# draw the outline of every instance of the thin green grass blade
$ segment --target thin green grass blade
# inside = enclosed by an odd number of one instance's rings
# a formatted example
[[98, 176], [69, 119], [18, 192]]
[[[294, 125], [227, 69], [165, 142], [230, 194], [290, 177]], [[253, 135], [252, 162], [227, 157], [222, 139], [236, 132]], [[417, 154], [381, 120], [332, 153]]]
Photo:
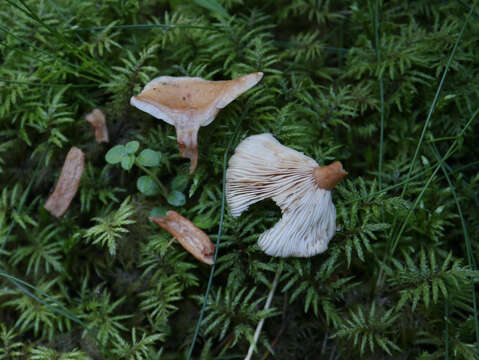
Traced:
[[[361, 196], [355, 197], [343, 203], [345, 205], [353, 204], [353, 203], [364, 200], [371, 196], [374, 197], [381, 194], [386, 193], [401, 187], [406, 183], [406, 179], [402, 181], [371, 193], [365, 196]], [[424, 169], [420, 171], [413, 174], [409, 181], [416, 180], [422, 178], [427, 173], [428, 169]], [[461, 171], [471, 167], [479, 166], [479, 161], [476, 161], [460, 166], [456, 168], [457, 171]], [[439, 163], [435, 160], [430, 164], [433, 166]]]
[[210, 273], [206, 291], [203, 298], [203, 302], [199, 318], [197, 322], [192, 342], [187, 355], [186, 359], [190, 360], [194, 350], [197, 338], [205, 312], [209, 294], [211, 287], [212, 283], [219, 249], [223, 226], [225, 209], [225, 189], [227, 160], [229, 152], [232, 146], [235, 142], [238, 136], [242, 121], [241, 120], [248, 112], [249, 107], [247, 106], [243, 115], [238, 123], [237, 127], [235, 131], [228, 144], [224, 153], [223, 166], [222, 189], [222, 194], [220, 216], [219, 227], [218, 231], [214, 257], [213, 264]]
[[[15, 34], [10, 31], [4, 26], [0, 25], [0, 30], [10, 35], [25, 44], [31, 47], [36, 51], [46, 55], [53, 58], [58, 61], [72, 68], [72, 69], [83, 70], [76, 64], [69, 62], [64, 59], [57, 57], [53, 54], [32, 44], [31, 42]], [[71, 74], [76, 76], [80, 75], [84, 78], [88, 80], [92, 81], [96, 83], [103, 83], [104, 81], [100, 79], [81, 73], [80, 71], [76, 72], [70, 69], [66, 68], [64, 69], [68, 70]], [[33, 58], [38, 61], [43, 61], [37, 58], [26, 52], [22, 51], [26, 55]], [[98, 76], [94, 72], [93, 75]], [[5, 46], [7, 45], [1, 44]]]
[[[426, 132], [429, 127], [430, 121], [438, 100], [441, 91], [452, 61], [457, 50], [458, 46], [462, 39], [463, 35], [473, 11], [474, 7], [472, 7], [469, 12], [465, 20], [459, 35], [455, 43], [450, 55], [441, 79], [437, 89], [431, 105], [423, 128], [410, 165], [408, 173], [405, 179], [409, 179], [414, 169], [416, 162], [418, 156], [421, 149], [424, 138]], [[401, 193], [401, 198], [403, 198], [407, 190], [408, 183], [406, 183]]]
[[[98, 340], [87, 326], [78, 318], [61, 304], [54, 300], [41, 290], [32, 285], [5, 272], [0, 269], [0, 275], [12, 283], [27, 295], [44, 305], [51, 310], [60, 314], [73, 321], [83, 327], [87, 332], [100, 346], [109, 359], [113, 360], [113, 358], [106, 348]], [[35, 169], [27, 187], [20, 200], [19, 205], [20, 212], [25, 203], [37, 174], [44, 159], [48, 151], [45, 151], [43, 156], [37, 167]], [[35, 290], [54, 303], [59, 307], [57, 309], [39, 298], [25, 287], [26, 286]], [[5, 237], [7, 240], [14, 226], [12, 223], [7, 232]], [[1, 246], [2, 250], [7, 242], [3, 242]]]
[[[429, 178], [424, 186], [421, 191], [413, 205], [409, 210], [399, 230], [392, 239], [391, 247], [390, 247], [388, 252], [386, 252], [384, 256], [383, 263], [394, 254], [395, 251], [399, 242], [399, 240], [406, 227], [408, 221], [413, 212], [421, 200], [425, 192], [429, 186], [432, 180], [437, 173], [441, 167], [441, 162], [435, 162], [438, 164], [432, 174]], [[473, 114], [453, 143], [451, 145], [446, 153], [441, 159], [445, 161], [455, 153], [457, 143], [471, 125], [474, 120], [479, 112], [479, 108]], [[384, 271], [382, 265], [377, 278], [376, 285], [377, 288], [381, 282], [382, 284]], [[405, 182], [409, 182], [412, 178], [410, 178], [405, 180]]]
[[[96, 337], [91, 331], [86, 324], [61, 304], [40, 289], [22, 280], [10, 275], [4, 271], [0, 270], [0, 276], [4, 278], [13, 284], [20, 289], [24, 293], [45, 306], [50, 310], [59, 314], [71, 320], [81, 326], [97, 343], [110, 360], [115, 360], [106, 348]], [[42, 299], [26, 288], [32, 289], [38, 292], [43, 296], [56, 305], [57, 306], [53, 306]]]
[[437, 138], [427, 140], [426, 143], [432, 143], [444, 141], [450, 140], [454, 140], [458, 137], [454, 136], [447, 136], [443, 137]]
[[[476, 270], [476, 263], [472, 248], [471, 242], [465, 219], [463, 215], [462, 208], [454, 186], [449, 176], [446, 164], [440, 157], [439, 153], [434, 144], [432, 144], [431, 147], [434, 155], [438, 161], [441, 167], [443, 173], [447, 181], [452, 193], [458, 212], [461, 223], [465, 244], [466, 252], [468, 263], [470, 268]], [[477, 299], [474, 286], [472, 290], [473, 309], [474, 321], [474, 325], [476, 340], [476, 346], [479, 350], [479, 318], [477, 304]], [[447, 327], [447, 321], [446, 324]]]
[[407, 225], [408, 221], [414, 210], [415, 210], [436, 174], [441, 168], [443, 162], [444, 162], [455, 153], [459, 140], [464, 134], [471, 125], [479, 112], [479, 108], [472, 116], [470, 120], [466, 124], [458, 137], [450, 146], [448, 150], [444, 156], [443, 156], [423, 187], [420, 193], [417, 197], [413, 205], [409, 210], [397, 234], [394, 238], [389, 256], [392, 256], [397, 247], [399, 240], [403, 233]]
[[220, 243], [222, 232], [224, 218], [225, 202], [225, 187], [226, 167], [227, 157], [229, 150], [229, 146], [224, 154], [223, 167], [222, 192], [221, 208], [221, 212], [216, 244], [215, 245], [215, 251], [213, 263], [210, 273], [206, 291], [204, 297], [202, 307], [199, 318], [196, 325], [195, 331], [192, 342], [187, 355], [187, 360], [190, 360], [194, 349], [199, 331], [206, 307], [207, 302], [213, 279]]
[[47, 24], [39, 18], [27, 4], [22, 0], [18, 0], [22, 5], [22, 7], [10, 0], [6, 0], [9, 4], [13, 6], [27, 15], [33, 20], [42, 26], [46, 29], [61, 43], [62, 43], [70, 49], [74, 55], [80, 59], [84, 63], [95, 62], [98, 66], [92, 69], [97, 72], [98, 75], [103, 76], [108, 76], [112, 73], [107, 66], [98, 60], [93, 58], [78, 51], [78, 46], [70, 41], [64, 36], [52, 27]]
[[97, 88], [98, 86], [99, 85], [91, 84], [84, 84], [82, 85], [78, 84], [74, 84], [48, 83], [34, 82], [24, 81], [20, 81], [5, 79], [0, 78], [0, 82], [9, 83], [22, 84], [34, 86], [42, 86], [51, 87], [60, 86], [64, 86], [68, 85], [69, 88], [89, 88], [93, 87]]
[[[183, 29], [194, 29], [211, 30], [215, 30], [219, 28], [217, 27], [189, 24], [132, 24], [130, 25], [118, 25], [110, 27], [110, 29], [115, 29], [138, 30], [145, 30], [161, 28], [162, 29], [172, 29], [176, 28]], [[74, 32], [91, 31], [101, 31], [107, 28], [109, 26], [94, 26], [96, 27], [78, 28], [70, 30]]]
[[[403, 199], [412, 175], [414, 171], [417, 158], [421, 149], [425, 134], [429, 126], [430, 121], [438, 100], [442, 88], [451, 64], [459, 44], [461, 41], [465, 30], [474, 8], [473, 6], [467, 15], [463, 25], [449, 57], [444, 71], [432, 102], [416, 148], [406, 176], [406, 181], [400, 196]], [[397, 214], [394, 218], [388, 238], [388, 251], [385, 253], [383, 261], [384, 262], [393, 255], [395, 249], [410, 216], [412, 212], [409, 212], [405, 220], [396, 234]], [[381, 283], [383, 279], [383, 266], [381, 268], [377, 278], [377, 284]], [[440, 166], [435, 169], [435, 174], [439, 170]], [[427, 183], [423, 190], [427, 187], [430, 185]], [[418, 203], [416, 199], [416, 205]]]
[[[382, 187], [382, 177], [383, 155], [384, 131], [384, 113], [385, 109], [384, 102], [384, 85], [383, 76], [381, 75], [379, 79], [380, 103], [380, 129], [378, 169], [378, 188], [381, 189]], [[379, 0], [375, 0], [375, 9], [373, 11], [371, 3], [369, 3], [370, 7], [370, 12], [372, 20], [374, 30], [375, 38], [375, 49], [378, 66], [381, 62], [381, 48], [379, 32], [380, 25], [379, 14]]]
[[445, 305], [445, 320], [444, 318], [445, 324], [445, 360], [448, 360], [449, 358], [449, 325], [448, 327], [449, 319], [449, 306], [448, 301], [446, 298]]
[[[471, 9], [464, 1], [460, 0], [454, 0], [462, 6], [468, 11], [472, 10]], [[473, 10], [472, 15], [472, 17], [477, 21], [479, 22], [479, 15], [475, 12]]]
[[[90, 330], [87, 325], [61, 304], [40, 289], [26, 282], [11, 275], [0, 269], [0, 276], [12, 283], [27, 295], [46, 306], [49, 309], [54, 312], [58, 313], [83, 327], [87, 332], [98, 344], [109, 359], [115, 360], [105, 347]], [[19, 212], [23, 208], [34, 182], [48, 151], [45, 151], [37, 166], [34, 171], [25, 191], [23, 193], [18, 206]], [[55, 307], [44, 301], [26, 288], [33, 289], [39, 293], [57, 306]], [[11, 224], [6, 234], [5, 239], [9, 239], [8, 238], [15, 225]], [[3, 249], [7, 241], [1, 243], [1, 249]]]

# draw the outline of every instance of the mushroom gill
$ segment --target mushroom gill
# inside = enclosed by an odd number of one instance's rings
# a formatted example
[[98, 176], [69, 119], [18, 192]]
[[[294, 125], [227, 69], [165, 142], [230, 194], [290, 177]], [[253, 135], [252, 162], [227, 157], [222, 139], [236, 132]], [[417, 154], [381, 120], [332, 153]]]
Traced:
[[226, 177], [226, 194], [227, 202], [233, 216], [237, 217], [251, 205], [267, 198], [272, 198], [281, 209], [282, 217], [273, 227], [262, 234], [258, 241], [259, 246], [269, 255], [284, 257], [309, 257], [325, 251], [335, 232], [336, 211], [331, 196], [331, 189], [347, 174], [339, 161], [325, 167], [319, 167], [316, 161], [299, 152], [282, 145], [270, 134], [262, 134], [248, 137], [239, 144], [229, 162]]

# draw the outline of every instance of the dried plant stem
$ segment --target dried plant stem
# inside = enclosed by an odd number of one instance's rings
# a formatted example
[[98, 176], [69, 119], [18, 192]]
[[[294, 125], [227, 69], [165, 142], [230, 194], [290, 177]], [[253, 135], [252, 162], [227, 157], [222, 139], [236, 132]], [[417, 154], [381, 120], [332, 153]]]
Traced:
[[171, 244], [175, 241], [175, 237], [173, 237], [168, 243], [165, 248], [169, 248], [167, 247], [171, 246]]
[[[259, 321], [259, 322], [255, 331], [253, 342], [250, 346], [247, 354], [245, 358], [245, 360], [250, 360], [252, 356], [261, 332], [264, 322], [264, 318]], [[278, 283], [281, 272], [281, 267], [279, 267], [277, 271], [269, 293], [266, 302], [264, 309], [266, 310], [270, 307], [272, 300], [274, 294]]]

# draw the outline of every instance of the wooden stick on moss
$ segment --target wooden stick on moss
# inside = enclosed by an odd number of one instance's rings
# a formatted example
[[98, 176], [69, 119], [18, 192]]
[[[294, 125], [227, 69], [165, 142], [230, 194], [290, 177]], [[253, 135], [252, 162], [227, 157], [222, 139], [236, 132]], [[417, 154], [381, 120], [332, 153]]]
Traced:
[[[254, 336], [253, 343], [251, 343], [250, 348], [249, 346], [248, 352], [245, 358], [245, 360], [250, 360], [252, 356], [261, 332], [264, 322], [265, 318], [262, 318], [259, 322], [256, 329]], [[280, 266], [277, 271], [265, 304], [264, 310], [268, 310], [270, 307], [272, 300], [274, 294], [278, 283], [281, 272], [282, 267]]]

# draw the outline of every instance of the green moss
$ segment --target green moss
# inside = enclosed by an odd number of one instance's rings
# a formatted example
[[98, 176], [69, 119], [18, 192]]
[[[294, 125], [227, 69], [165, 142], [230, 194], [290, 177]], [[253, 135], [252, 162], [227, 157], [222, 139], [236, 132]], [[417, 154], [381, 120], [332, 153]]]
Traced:
[[[259, 319], [266, 318], [256, 349], [256, 358], [301, 359], [319, 357], [348, 359], [389, 357], [478, 359], [479, 355], [479, 326], [475, 288], [477, 244], [479, 236], [479, 183], [477, 153], [477, 114], [479, 110], [479, 58], [476, 51], [479, 16], [465, 1], [406, 1], [238, 0], [154, 1], [122, 0], [100, 1], [7, 0], [0, 7], [0, 353], [1, 359], [184, 359], [190, 347], [205, 294], [210, 268], [189, 255], [171, 236], [148, 221], [148, 215], [173, 208], [196, 223], [215, 241], [222, 225], [218, 260], [192, 358], [208, 359], [245, 358]], [[326, 252], [310, 259], [279, 259], [267, 257], [256, 245], [257, 237], [276, 222], [281, 214], [271, 200], [255, 205], [237, 220], [222, 210], [224, 166], [236, 145], [246, 136], [269, 131], [282, 143], [315, 158], [321, 165], [340, 159], [350, 174], [334, 191], [338, 229]], [[261, 82], [221, 111], [213, 123], [199, 131], [199, 163], [194, 175], [188, 176], [189, 160], [179, 158], [174, 128], [130, 106], [128, 100], [156, 75], [197, 76], [212, 80], [227, 79], [258, 71], [265, 73]], [[78, 192], [65, 216], [57, 220], [43, 209], [70, 146], [80, 147], [86, 154], [86, 168]], [[144, 167], [108, 164], [104, 156], [112, 147], [138, 141], [137, 156], [156, 155], [139, 161]], [[106, 114], [111, 143], [98, 145], [84, 116], [97, 106]], [[282, 270], [270, 310], [262, 309], [274, 277]], [[168, 203], [167, 192], [179, 195]]]

